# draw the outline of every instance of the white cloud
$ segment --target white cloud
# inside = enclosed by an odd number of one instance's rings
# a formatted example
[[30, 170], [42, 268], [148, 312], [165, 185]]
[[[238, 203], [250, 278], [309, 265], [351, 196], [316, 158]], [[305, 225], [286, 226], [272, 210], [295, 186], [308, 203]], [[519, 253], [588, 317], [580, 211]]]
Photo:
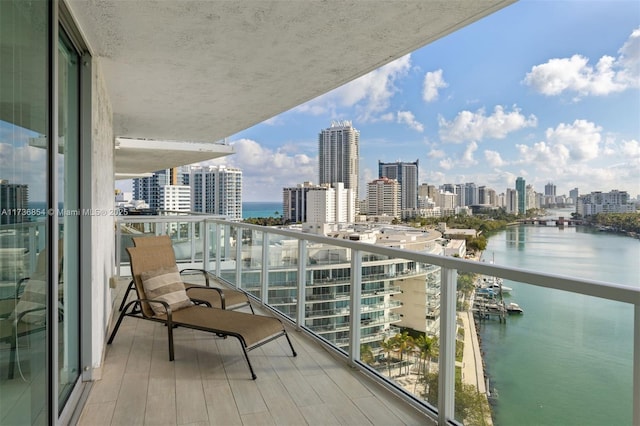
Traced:
[[424, 128], [423, 124], [417, 121], [413, 113], [409, 111], [397, 111], [397, 123], [407, 124], [410, 128], [419, 132], [423, 132]]
[[243, 198], [247, 201], [265, 201], [282, 199], [282, 188], [294, 186], [305, 181], [317, 181], [317, 160], [303, 153], [289, 153], [291, 146], [285, 149], [279, 148], [275, 151], [262, 146], [258, 142], [248, 139], [242, 139], [232, 142], [236, 152], [234, 155], [202, 163], [202, 165], [217, 164], [224, 164], [230, 167], [237, 167], [243, 171]]
[[640, 87], [640, 28], [633, 31], [629, 38], [619, 50], [619, 56], [615, 58], [607, 55], [601, 57], [594, 66], [589, 65], [589, 59], [581, 55], [576, 54], [569, 58], [554, 58], [543, 64], [533, 66], [530, 72], [526, 74], [523, 82], [543, 94], [549, 96], [559, 95], [565, 92], [573, 92], [581, 96], [601, 96], [634, 88]]
[[445, 158], [441, 160], [440, 160], [439, 164], [440, 168], [444, 169], [445, 170], [450, 170], [455, 167], [455, 162], [450, 158]]
[[448, 85], [443, 78], [443, 73], [442, 68], [433, 72], [427, 72], [425, 75], [423, 85], [423, 99], [427, 102], [432, 102], [438, 99], [439, 92], [438, 91], [439, 89], [448, 87]]
[[478, 163], [474, 158], [474, 154], [478, 147], [477, 143], [472, 141], [468, 145], [461, 157], [459, 164], [459, 166], [464, 167], [468, 167], [474, 165]]
[[297, 107], [295, 111], [317, 115], [324, 114], [331, 111], [335, 112], [339, 108], [355, 108], [358, 121], [369, 122], [379, 120], [378, 115], [382, 114], [390, 105], [390, 100], [399, 90], [396, 83], [399, 79], [407, 75], [411, 67], [411, 56], [408, 54], [328, 93]]
[[623, 141], [621, 145], [621, 151], [624, 157], [629, 158], [636, 158], [636, 159], [640, 158], [640, 143], [636, 140], [631, 140], [629, 141]]
[[575, 161], [586, 161], [596, 158], [599, 154], [602, 137], [600, 133], [603, 128], [585, 120], [575, 120], [573, 124], [560, 123], [555, 129], [547, 129], [546, 134], [547, 142], [551, 145], [567, 147], [571, 159]]
[[488, 165], [492, 167], [501, 167], [505, 165], [506, 163], [502, 158], [499, 152], [494, 151], [490, 150], [486, 150], [484, 151], [485, 161], [486, 159]]
[[395, 120], [395, 115], [393, 112], [389, 112], [389, 113], [384, 114], [379, 117], [379, 121], [387, 122], [391, 122]]
[[440, 138], [444, 141], [459, 143], [466, 141], [480, 141], [486, 138], [503, 139], [510, 133], [528, 127], [535, 127], [537, 124], [537, 119], [533, 114], [526, 118], [515, 105], [512, 112], [505, 112], [504, 108], [499, 105], [495, 107], [492, 115], [486, 116], [483, 107], [474, 113], [466, 110], [460, 112], [453, 121], [448, 121], [441, 116], [438, 118], [440, 128], [439, 132]]
[[446, 155], [444, 150], [434, 149], [432, 149], [428, 152], [427, 157], [436, 159], [440, 158], [444, 158], [445, 156]]

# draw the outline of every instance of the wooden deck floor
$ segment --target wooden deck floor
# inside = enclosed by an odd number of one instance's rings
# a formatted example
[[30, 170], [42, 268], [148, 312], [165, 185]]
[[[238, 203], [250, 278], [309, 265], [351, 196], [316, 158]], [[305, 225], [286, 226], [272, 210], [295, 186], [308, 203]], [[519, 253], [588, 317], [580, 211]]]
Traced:
[[153, 322], [126, 318], [113, 344], [107, 347], [102, 380], [94, 382], [78, 423], [83, 426], [108, 425], [395, 425], [423, 425], [436, 423], [414, 410], [411, 406], [332, 355], [304, 334], [288, 330], [298, 356], [293, 358], [284, 337], [251, 351], [249, 355], [258, 378], [253, 382], [237, 339], [222, 339], [207, 333], [179, 328], [175, 330], [175, 362], [168, 361], [166, 328]]

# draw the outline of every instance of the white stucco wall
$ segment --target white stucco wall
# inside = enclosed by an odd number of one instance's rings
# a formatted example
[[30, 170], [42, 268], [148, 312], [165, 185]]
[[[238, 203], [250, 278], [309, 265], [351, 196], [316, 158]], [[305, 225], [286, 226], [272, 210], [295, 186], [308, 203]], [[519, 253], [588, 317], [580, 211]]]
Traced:
[[[92, 216], [91, 225], [92, 241], [91, 256], [92, 322], [92, 360], [93, 378], [97, 379], [101, 377], [100, 369], [106, 342], [109, 321], [112, 309], [112, 291], [109, 285], [109, 279], [114, 275], [115, 255], [115, 240], [114, 235], [115, 217], [109, 214]], [[112, 109], [101, 67], [101, 59], [94, 58], [92, 62], [92, 118], [91, 193], [91, 207], [97, 211], [111, 212], [114, 207], [114, 142]]]

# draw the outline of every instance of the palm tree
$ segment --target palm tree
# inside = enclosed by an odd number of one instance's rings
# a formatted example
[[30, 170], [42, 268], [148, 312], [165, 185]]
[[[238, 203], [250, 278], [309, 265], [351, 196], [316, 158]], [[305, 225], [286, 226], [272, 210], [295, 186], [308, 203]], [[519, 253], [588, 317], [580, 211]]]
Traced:
[[374, 361], [374, 357], [372, 349], [370, 345], [365, 344], [361, 344], [360, 347], [360, 355], [361, 361], [368, 365], [372, 365]]
[[435, 337], [427, 337], [424, 333], [415, 340], [415, 346], [418, 350], [421, 362], [419, 366], [418, 375], [422, 369], [422, 372], [428, 371], [426, 368], [426, 361], [431, 358], [434, 349], [435, 343]]
[[[392, 338], [396, 341], [396, 348], [400, 355], [400, 374], [402, 374], [402, 368], [403, 354], [409, 350], [414, 345], [414, 341], [413, 337], [409, 336], [408, 332], [404, 331], [404, 332], [397, 334]], [[407, 367], [407, 373], [408, 371], [408, 365]]]
[[387, 364], [388, 370], [388, 376], [391, 377], [391, 369], [390, 365], [391, 357], [391, 353], [395, 351], [396, 345], [396, 343], [393, 338], [387, 338], [387, 339], [380, 342], [380, 345], [382, 349], [385, 353], [385, 359]]

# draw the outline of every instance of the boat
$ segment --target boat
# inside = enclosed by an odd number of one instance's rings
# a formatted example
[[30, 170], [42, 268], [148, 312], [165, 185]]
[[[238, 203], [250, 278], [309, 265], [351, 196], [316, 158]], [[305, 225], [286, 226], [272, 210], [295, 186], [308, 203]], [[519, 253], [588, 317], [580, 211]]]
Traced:
[[521, 314], [523, 313], [523, 309], [516, 303], [512, 302], [510, 303], [505, 305], [505, 307], [508, 313], [511, 314]]
[[498, 292], [502, 291], [504, 293], [509, 293], [513, 290], [511, 287], [505, 286], [499, 283], [493, 283], [485, 286], [484, 288], [492, 289], [493, 291]]
[[484, 287], [477, 289], [476, 293], [479, 295], [492, 297], [496, 296], [496, 291], [490, 288]]

